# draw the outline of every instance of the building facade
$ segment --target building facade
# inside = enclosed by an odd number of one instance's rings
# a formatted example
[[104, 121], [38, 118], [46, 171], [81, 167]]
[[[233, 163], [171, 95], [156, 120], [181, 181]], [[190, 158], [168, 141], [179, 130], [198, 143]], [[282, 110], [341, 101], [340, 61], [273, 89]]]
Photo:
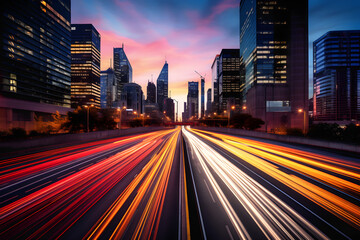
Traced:
[[163, 111], [164, 105], [163, 107], [164, 101], [164, 99], [168, 98], [168, 64], [166, 60], [165, 63], [158, 77], [157, 82], [157, 101], [159, 108], [160, 111]]
[[[308, 94], [308, 0], [294, 1], [281, 0], [275, 1], [249, 0], [242, 0], [240, 3], [240, 53], [242, 61], [241, 66], [244, 67], [244, 77], [241, 83], [242, 99], [248, 113], [265, 121], [265, 125], [262, 129], [266, 131], [274, 131], [285, 128], [296, 128], [307, 129]], [[302, 109], [302, 113], [298, 112]]]
[[98, 108], [100, 108], [100, 35], [92, 24], [72, 24], [71, 27], [71, 96], [71, 104], [72, 108], [76, 108], [79, 106], [88, 105], [93, 105]]
[[35, 119], [40, 116], [49, 116], [57, 111], [61, 114], [65, 114], [70, 110], [71, 66], [70, 48], [71, 44], [71, 7], [70, 0], [54, 0], [49, 3], [42, 1], [32, 1], [20, 0], [18, 1], [1, 1], [0, 6], [1, 53], [0, 58], [0, 130], [7, 130], [14, 127], [21, 127], [31, 131], [35, 126]]
[[210, 87], [207, 91], [207, 98], [206, 111], [206, 115], [208, 115], [212, 113], [212, 91]]
[[154, 83], [149, 81], [148, 80], [147, 91], [147, 102], [150, 103], [156, 103], [156, 87]]
[[222, 111], [226, 110], [230, 110], [231, 106], [235, 105], [238, 110], [240, 107], [240, 99], [241, 95], [240, 90], [240, 62], [239, 49], [222, 49], [222, 50], [219, 56], [219, 73], [218, 78], [219, 86], [218, 84], [219, 98], [219, 110]]
[[212, 75], [212, 110], [210, 111], [214, 112], [218, 112], [219, 110], [219, 89], [218, 91], [219, 86], [218, 82], [219, 72], [219, 59], [220, 55], [216, 55], [216, 56], [211, 67]]
[[112, 68], [109, 68], [105, 71], [101, 71], [100, 78], [100, 86], [101, 92], [100, 94], [101, 108], [112, 108], [116, 107], [117, 99], [116, 100], [117, 93], [116, 95], [117, 87], [117, 83], [115, 77], [114, 72]]
[[313, 76], [314, 84], [313, 110], [314, 120], [319, 121], [360, 121], [360, 30], [356, 31], [332, 31], [325, 34], [314, 42], [314, 59], [314, 72]]
[[124, 43], [121, 48], [114, 48], [113, 51], [114, 71], [115, 77], [117, 84], [116, 99], [120, 102], [116, 103], [118, 108], [120, 106], [121, 96], [124, 85], [128, 83], [132, 83], [132, 73], [133, 75], [132, 67], [128, 58], [124, 50]]
[[164, 98], [164, 108], [165, 116], [170, 118], [170, 119], [173, 123], [175, 119], [174, 116], [175, 116], [174, 113], [175, 113], [174, 106], [174, 100], [170, 98], [166, 98], [165, 100]]
[[204, 117], [205, 113], [205, 78], [201, 77], [201, 116], [199, 117]]
[[[131, 109], [135, 112], [139, 113], [137, 114], [143, 113], [143, 93], [140, 85], [139, 85], [135, 83], [128, 83], [124, 85], [122, 93], [122, 96], [125, 101], [126, 98], [126, 108], [130, 110]], [[122, 107], [124, 106], [119, 106]]]
[[188, 86], [187, 105], [187, 115], [188, 119], [192, 120], [200, 118], [199, 117], [199, 83], [197, 82], [188, 82]]

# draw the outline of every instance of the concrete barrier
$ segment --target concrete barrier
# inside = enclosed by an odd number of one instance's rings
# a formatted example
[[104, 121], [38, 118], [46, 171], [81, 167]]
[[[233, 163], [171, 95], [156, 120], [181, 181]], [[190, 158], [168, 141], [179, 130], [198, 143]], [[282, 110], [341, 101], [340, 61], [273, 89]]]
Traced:
[[193, 127], [191, 128], [207, 131], [212, 131], [220, 133], [225, 133], [233, 135], [237, 135], [265, 139], [283, 142], [299, 144], [311, 146], [331, 149], [351, 152], [360, 154], [360, 145], [354, 145], [328, 141], [321, 140], [311, 139], [305, 137], [301, 137], [282, 135], [268, 133], [253, 131], [238, 129], [230, 128], [208, 127]]
[[166, 129], [170, 128], [158, 127], [139, 127], [137, 128], [132, 128], [117, 130], [98, 131], [86, 133], [70, 134], [63, 134], [37, 138], [18, 141], [14, 140], [15, 141], [1, 142], [0, 145], [0, 152], [7, 151], [11, 151], [19, 149], [23, 149], [37, 147], [46, 146], [55, 144], [68, 143], [72, 143], [88, 141], [107, 138], [116, 137], [140, 133], [144, 133]]

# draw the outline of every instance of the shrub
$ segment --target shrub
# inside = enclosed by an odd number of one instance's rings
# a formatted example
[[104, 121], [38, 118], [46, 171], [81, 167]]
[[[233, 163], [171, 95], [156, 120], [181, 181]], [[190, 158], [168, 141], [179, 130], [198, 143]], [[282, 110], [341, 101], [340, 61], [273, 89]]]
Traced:
[[26, 133], [25, 129], [21, 128], [12, 128], [10, 131], [12, 136], [16, 138], [22, 138], [26, 137], [27, 133]]
[[302, 129], [298, 128], [287, 128], [286, 131], [286, 135], [295, 136], [303, 136], [303, 132]]

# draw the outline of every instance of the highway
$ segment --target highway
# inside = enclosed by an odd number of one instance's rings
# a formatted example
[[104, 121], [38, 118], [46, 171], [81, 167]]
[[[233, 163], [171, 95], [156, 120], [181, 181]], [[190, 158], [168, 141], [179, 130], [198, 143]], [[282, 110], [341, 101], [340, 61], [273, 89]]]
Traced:
[[357, 239], [360, 233], [360, 159], [314, 148], [240, 137], [182, 127], [177, 127], [153, 132], [56, 147], [25, 155], [17, 154], [0, 156], [0, 239], [191, 239]]
[[193, 182], [197, 197], [199, 213], [205, 238], [212, 239], [357, 239], [360, 233], [360, 163], [359, 159], [342, 156], [327, 152], [317, 153], [318, 150], [307, 149], [303, 147], [287, 146], [222, 134], [192, 129], [183, 129]]
[[183, 155], [181, 136], [181, 129], [177, 128], [132, 136], [86, 143], [3, 160], [0, 163], [0, 239], [80, 239], [84, 238], [93, 239], [121, 239], [150, 238], [173, 239], [185, 237], [188, 231], [186, 225], [186, 211], [184, 187], [180, 182], [184, 177], [184, 171], [180, 159]]

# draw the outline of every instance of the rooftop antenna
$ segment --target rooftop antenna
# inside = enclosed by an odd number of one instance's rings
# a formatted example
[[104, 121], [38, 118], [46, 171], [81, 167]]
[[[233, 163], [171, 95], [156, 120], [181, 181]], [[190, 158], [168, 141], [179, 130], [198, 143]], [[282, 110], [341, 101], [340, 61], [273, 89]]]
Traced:
[[167, 63], [167, 59], [165, 54], [165, 63]]
[[169, 92], [169, 98], [171, 98], [171, 89]]
[[151, 81], [153, 84], [153, 74], [151, 74]]
[[110, 68], [112, 68], [112, 59], [110, 57]]
[[124, 43], [122, 43], [122, 47], [124, 50]]

